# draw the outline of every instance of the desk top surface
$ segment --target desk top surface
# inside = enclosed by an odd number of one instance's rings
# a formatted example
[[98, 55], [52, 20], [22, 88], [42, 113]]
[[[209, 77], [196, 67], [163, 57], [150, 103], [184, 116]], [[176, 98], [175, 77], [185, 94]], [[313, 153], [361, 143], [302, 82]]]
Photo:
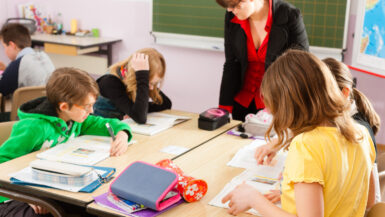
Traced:
[[[222, 217], [231, 216], [226, 209], [215, 207], [208, 204], [211, 199], [214, 198], [231, 179], [241, 173], [245, 169], [230, 167], [226, 165], [240, 148], [252, 142], [250, 139], [243, 139], [239, 137], [223, 134], [218, 137], [174, 160], [174, 161], [185, 173], [193, 177], [205, 180], [208, 185], [208, 191], [202, 200], [192, 203], [184, 203], [160, 215], [162, 217], [180, 217], [182, 212], [184, 217], [194, 217], [198, 216], [203, 217], [215, 217], [220, 216]], [[100, 206], [93, 202], [87, 206], [87, 212], [101, 216], [124, 216], [114, 211]], [[253, 216], [249, 214], [243, 213], [237, 216]]]
[[61, 35], [39, 34], [34, 34], [32, 35], [31, 36], [32, 42], [52, 43], [57, 44], [68, 45], [80, 47], [85, 47], [98, 46], [108, 44], [110, 44], [121, 41], [121, 39], [112, 38], [98, 37], [84, 37], [65, 35]]
[[[153, 136], [146, 136], [134, 134], [133, 138], [137, 143], [130, 145], [126, 153], [118, 157], [110, 157], [96, 165], [101, 166], [116, 167], [116, 174], [118, 174], [127, 166], [134, 161], [139, 160], [154, 163], [166, 158], [174, 158], [178, 156], [162, 152], [161, 149], [168, 146], [177, 146], [184, 147], [190, 150], [200, 146], [215, 137], [226, 132], [240, 123], [239, 121], [233, 121], [214, 131], [207, 131], [198, 129], [198, 120], [199, 115], [193, 113], [171, 110], [165, 111], [165, 113], [188, 116], [192, 119], [184, 122]], [[0, 164], [0, 183], [5, 188], [16, 190], [28, 191], [29, 193], [39, 195], [74, 204], [84, 206], [93, 201], [93, 197], [101, 194], [107, 191], [109, 186], [108, 184], [104, 184], [92, 193], [69, 192], [61, 190], [46, 188], [15, 185], [10, 183], [8, 174], [19, 171], [28, 166], [30, 162], [36, 158], [36, 154], [43, 151], [38, 151], [4, 163]]]

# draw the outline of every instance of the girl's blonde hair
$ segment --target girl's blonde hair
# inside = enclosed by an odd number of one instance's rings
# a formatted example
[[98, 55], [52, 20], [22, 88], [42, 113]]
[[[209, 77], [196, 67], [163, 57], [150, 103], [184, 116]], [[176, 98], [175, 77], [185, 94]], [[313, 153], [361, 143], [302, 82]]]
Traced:
[[[135, 71], [131, 65], [131, 60], [134, 54], [133, 54], [125, 60], [115, 64], [110, 67], [110, 73], [120, 78], [120, 77], [117, 73], [122, 66], [127, 70], [126, 74], [122, 81], [126, 86], [126, 90], [129, 97], [134, 103], [136, 98], [137, 85]], [[166, 64], [163, 55], [159, 53], [156, 49], [152, 48], [144, 48], [136, 51], [135, 53], [142, 53], [148, 55], [149, 59], [149, 81], [156, 75], [162, 79], [163, 79], [165, 74], [166, 68]], [[159, 92], [160, 91], [158, 86], [154, 86], [154, 87], [151, 91], [150, 89], [149, 96], [155, 104], [162, 104], [163, 100]]]
[[353, 82], [352, 75], [348, 67], [343, 63], [332, 58], [327, 58], [322, 60], [327, 65], [334, 76], [340, 89], [347, 88], [350, 90], [350, 97], [355, 101], [357, 108], [358, 112], [362, 114], [366, 120], [370, 125], [373, 131], [374, 135], [379, 131], [381, 121], [378, 115], [374, 109], [372, 105], [366, 96], [361, 92], [357, 89], [353, 87]]
[[[275, 147], [283, 148], [287, 148], [293, 138], [298, 135], [305, 132], [310, 131], [326, 123], [334, 125], [348, 141], [355, 143], [362, 137], [359, 130], [355, 127], [354, 122], [349, 113], [350, 103], [343, 95], [339, 89], [335, 80], [329, 69], [323, 62], [313, 55], [305, 51], [295, 50], [289, 50], [281, 56], [269, 67], [264, 76], [261, 87], [261, 92], [266, 106], [273, 115], [273, 121], [266, 133], [265, 137], [269, 139], [270, 132], [274, 129], [278, 136], [278, 142]], [[290, 135], [288, 132], [289, 128], [291, 131]]]

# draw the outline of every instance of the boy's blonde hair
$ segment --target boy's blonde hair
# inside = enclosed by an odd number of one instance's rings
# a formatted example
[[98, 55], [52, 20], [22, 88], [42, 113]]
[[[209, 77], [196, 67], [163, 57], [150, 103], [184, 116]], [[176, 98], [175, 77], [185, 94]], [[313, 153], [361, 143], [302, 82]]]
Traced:
[[358, 112], [362, 114], [366, 120], [370, 125], [373, 131], [374, 135], [379, 131], [381, 121], [378, 115], [374, 109], [372, 105], [366, 96], [361, 92], [353, 86], [353, 82], [352, 75], [348, 67], [343, 63], [332, 58], [327, 58], [322, 60], [328, 66], [335, 78], [340, 89], [347, 88], [350, 90], [350, 97], [355, 101], [357, 108]]
[[[323, 62], [313, 55], [307, 52], [298, 50], [289, 50], [281, 56], [269, 67], [264, 76], [261, 87], [261, 91], [266, 106], [273, 115], [273, 120], [265, 136], [267, 138], [273, 128], [278, 136], [278, 142], [276, 147], [287, 148], [293, 138], [298, 135], [305, 132], [310, 131], [326, 123], [333, 124], [348, 141], [356, 143], [362, 137], [359, 130], [356, 129], [354, 122], [349, 113], [350, 103], [343, 95], [339, 89], [335, 80], [329, 69]], [[288, 129], [292, 131], [288, 135]]]
[[96, 99], [99, 93], [98, 86], [94, 79], [86, 72], [82, 70], [75, 68], [64, 67], [56, 69], [52, 74], [49, 79], [46, 86], [47, 97], [50, 103], [54, 105], [56, 109], [59, 109], [59, 102], [65, 102], [69, 104], [69, 108], [71, 108], [73, 104], [82, 104], [88, 95], [93, 94]]
[[[123, 82], [126, 86], [126, 90], [130, 99], [135, 103], [137, 86], [136, 79], [135, 71], [132, 67], [130, 63], [132, 58], [134, 54], [133, 54], [125, 60], [115, 64], [110, 67], [110, 73], [120, 78], [117, 73], [123, 65], [127, 69], [127, 73], [124, 78]], [[149, 81], [156, 75], [163, 79], [165, 74], [166, 68], [166, 64], [163, 55], [159, 53], [156, 49], [152, 48], [145, 48], [138, 50], [134, 53], [142, 53], [148, 55], [149, 59]], [[155, 86], [151, 91], [150, 89], [149, 95], [153, 102], [157, 104], [162, 104], [163, 100], [159, 92], [159, 87]]]

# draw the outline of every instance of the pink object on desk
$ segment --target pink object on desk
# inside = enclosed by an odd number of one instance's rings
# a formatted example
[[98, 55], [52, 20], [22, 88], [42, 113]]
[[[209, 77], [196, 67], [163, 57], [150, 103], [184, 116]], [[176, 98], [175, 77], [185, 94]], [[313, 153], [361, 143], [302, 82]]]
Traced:
[[2, 75], [4, 71], [0, 70], [0, 75]]

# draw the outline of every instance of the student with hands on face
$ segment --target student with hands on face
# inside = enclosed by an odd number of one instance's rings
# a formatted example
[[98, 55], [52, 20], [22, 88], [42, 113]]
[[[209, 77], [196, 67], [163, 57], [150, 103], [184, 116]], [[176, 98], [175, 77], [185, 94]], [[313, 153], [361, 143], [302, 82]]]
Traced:
[[104, 75], [97, 80], [101, 95], [98, 99], [95, 105], [95, 115], [105, 117], [122, 119], [128, 117], [132, 118], [136, 122], [140, 124], [146, 123], [148, 112], [156, 112], [171, 108], [171, 101], [160, 89], [160, 85], [165, 75], [166, 65], [163, 56], [156, 50], [152, 48], [145, 48], [137, 51], [127, 59], [111, 66], [109, 70], [109, 74]]
[[223, 198], [222, 203], [229, 201], [229, 213], [234, 215], [252, 208], [256, 210], [263, 216], [308, 216], [315, 217], [320, 216], [359, 217], [364, 216], [365, 210], [372, 207], [375, 201], [373, 168], [376, 154], [370, 135], [365, 127], [355, 122], [351, 116], [350, 109], [350, 101], [346, 99], [340, 90], [331, 72], [323, 62], [313, 55], [307, 52], [290, 50], [277, 59], [270, 67], [266, 73], [262, 82], [262, 93], [266, 107], [273, 114], [273, 122], [265, 135], [269, 135], [273, 127], [279, 138], [274, 147], [289, 149], [283, 174], [281, 202], [282, 209], [276, 206], [263, 195], [251, 186], [244, 183], [238, 186], [231, 192]]

